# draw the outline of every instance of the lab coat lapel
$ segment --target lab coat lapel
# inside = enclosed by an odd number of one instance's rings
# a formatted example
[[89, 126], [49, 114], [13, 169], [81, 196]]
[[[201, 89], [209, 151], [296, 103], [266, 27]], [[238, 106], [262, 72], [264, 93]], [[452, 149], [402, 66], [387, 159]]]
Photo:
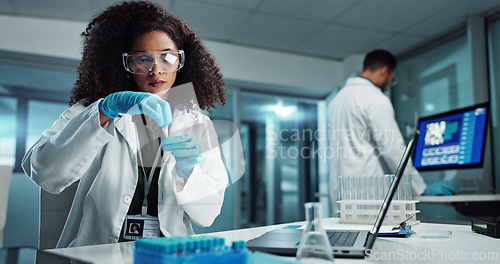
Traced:
[[118, 132], [124, 137], [128, 144], [130, 149], [133, 153], [135, 158], [137, 155], [138, 146], [136, 129], [134, 124], [132, 121], [132, 116], [128, 115], [122, 115], [121, 117], [115, 120], [115, 126]]

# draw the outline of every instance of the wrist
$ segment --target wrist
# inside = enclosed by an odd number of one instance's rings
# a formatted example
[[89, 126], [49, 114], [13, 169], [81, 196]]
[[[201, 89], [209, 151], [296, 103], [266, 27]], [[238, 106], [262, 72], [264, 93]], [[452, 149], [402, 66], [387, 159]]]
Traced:
[[116, 118], [118, 115], [118, 113], [115, 113], [108, 105], [107, 96], [106, 98], [100, 101], [98, 105], [99, 110], [105, 115], [110, 118]]

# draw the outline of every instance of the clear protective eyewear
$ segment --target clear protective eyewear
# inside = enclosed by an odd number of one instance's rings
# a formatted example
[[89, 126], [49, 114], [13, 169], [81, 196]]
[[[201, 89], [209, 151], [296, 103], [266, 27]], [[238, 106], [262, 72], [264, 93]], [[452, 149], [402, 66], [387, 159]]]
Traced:
[[185, 59], [185, 54], [183, 50], [169, 50], [165, 51], [136, 52], [128, 53], [123, 53], [123, 64], [125, 69], [129, 72], [135, 74], [147, 74], [152, 71], [155, 65], [157, 65], [162, 73], [169, 73], [178, 71], [179, 69], [183, 67]]

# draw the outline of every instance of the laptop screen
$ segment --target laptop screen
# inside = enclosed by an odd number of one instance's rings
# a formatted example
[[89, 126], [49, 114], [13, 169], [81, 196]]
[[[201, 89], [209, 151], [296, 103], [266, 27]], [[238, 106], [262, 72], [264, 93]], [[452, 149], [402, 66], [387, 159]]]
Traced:
[[393, 198], [409, 159], [415, 147], [415, 143], [419, 136], [419, 130], [416, 130], [414, 136], [409, 142], [406, 148], [398, 167], [396, 171], [395, 176], [387, 193], [376, 220], [375, 224], [371, 230], [372, 236], [369, 237], [367, 243], [368, 248], [372, 247], [375, 240], [381, 227], [387, 213], [389, 207]]

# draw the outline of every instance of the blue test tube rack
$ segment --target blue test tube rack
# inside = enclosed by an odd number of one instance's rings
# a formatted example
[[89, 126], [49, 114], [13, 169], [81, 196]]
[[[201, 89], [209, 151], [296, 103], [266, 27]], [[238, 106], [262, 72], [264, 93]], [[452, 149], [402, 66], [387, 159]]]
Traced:
[[212, 264], [219, 263], [223, 264], [227, 263], [234, 264], [247, 264], [251, 255], [249, 250], [247, 249], [245, 241], [237, 241], [233, 242], [231, 247], [225, 245], [225, 239], [211, 236], [194, 236], [190, 237], [167, 237], [135, 240], [134, 259], [134, 264], [192, 264], [197, 263]]

